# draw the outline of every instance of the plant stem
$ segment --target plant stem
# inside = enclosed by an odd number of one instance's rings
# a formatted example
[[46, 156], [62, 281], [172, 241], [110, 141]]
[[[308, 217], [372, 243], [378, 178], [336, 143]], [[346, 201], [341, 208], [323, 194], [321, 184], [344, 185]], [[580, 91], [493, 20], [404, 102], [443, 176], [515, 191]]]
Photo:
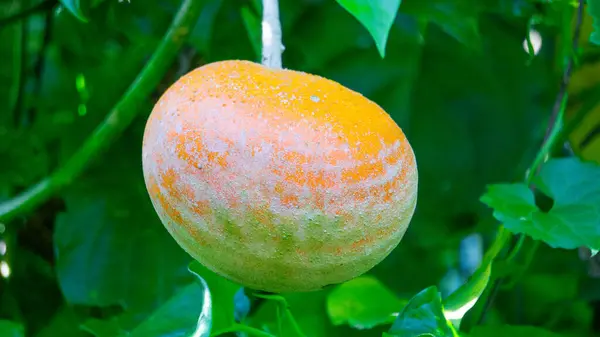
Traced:
[[[531, 183], [535, 175], [539, 173], [543, 164], [549, 157], [556, 144], [562, 140], [561, 134], [562, 122], [568, 96], [567, 91], [574, 63], [573, 57], [570, 57], [563, 73], [559, 89], [548, 124], [541, 148], [530, 167], [527, 171], [525, 181], [533, 191], [534, 188]], [[477, 321], [479, 323], [483, 321], [501, 287], [504, 278], [500, 278], [495, 280], [490, 294], [486, 301]], [[573, 35], [573, 43], [572, 48], [574, 52], [578, 49], [578, 42], [583, 19], [585, 0], [579, 0], [576, 26]], [[521, 246], [517, 243], [514, 248], [509, 254], [509, 256], [516, 255]], [[535, 245], [530, 253], [531, 259], [539, 245]]]
[[85, 141], [65, 165], [50, 175], [12, 199], [0, 204], [0, 222], [6, 222], [31, 210], [46, 200], [62, 188], [68, 185], [83, 172], [91, 160], [108, 147], [127, 128], [137, 115], [139, 102], [146, 101], [174, 60], [178, 52], [197, 21], [203, 2], [195, 0], [183, 0], [177, 14], [163, 39], [149, 61], [119, 101], [109, 113], [104, 120]]
[[262, 31], [262, 64], [268, 67], [276, 69], [282, 68], [282, 57], [281, 55], [283, 50], [282, 39], [282, 32], [279, 14], [278, 0], [262, 0], [263, 8]]
[[531, 247], [527, 253], [523, 266], [517, 274], [512, 276], [509, 284], [507, 284], [502, 288], [505, 289], [509, 289], [515, 286], [528, 268], [532, 262], [536, 252], [540, 245], [540, 241], [536, 240], [535, 240], [532, 247]]
[[[547, 129], [541, 149], [538, 152], [531, 166], [527, 171], [525, 182], [529, 185], [531, 184], [533, 179], [540, 171], [543, 163], [549, 159], [551, 152], [554, 149], [561, 139], [561, 133], [568, 95], [564, 91], [562, 95], [559, 94], [561, 100], [558, 104], [557, 111], [553, 111], [554, 118], [551, 118], [550, 123]], [[532, 190], [534, 188], [530, 186]], [[566, 92], [566, 87], [564, 89]]]
[[303, 337], [305, 336], [290, 310], [288, 304], [286, 300], [283, 296], [270, 294], [257, 294], [254, 296], [279, 302], [284, 311], [285, 314], [297, 335]]
[[500, 226], [497, 232], [496, 238], [492, 244], [486, 252], [483, 259], [482, 264], [479, 268], [487, 268], [487, 265], [497, 258], [498, 255], [502, 250], [511, 237], [511, 233], [503, 226]]
[[506, 261], [510, 263], [511, 262], [513, 261], [515, 257], [516, 257], [523, 246], [524, 243], [527, 238], [527, 236], [523, 234], [521, 234], [515, 246], [506, 258]]
[[227, 333], [238, 332], [244, 332], [251, 336], [262, 337], [276, 337], [276, 336], [261, 330], [242, 324], [238, 324], [236, 323], [228, 328], [220, 330], [211, 334], [210, 336], [213, 337], [219, 336]]

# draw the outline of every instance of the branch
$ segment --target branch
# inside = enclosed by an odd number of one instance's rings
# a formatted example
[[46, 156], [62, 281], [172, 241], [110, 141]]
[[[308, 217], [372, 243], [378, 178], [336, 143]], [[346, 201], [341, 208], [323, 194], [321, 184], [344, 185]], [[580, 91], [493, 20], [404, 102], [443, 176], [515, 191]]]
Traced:
[[5, 18], [0, 19], [0, 29], [6, 26], [19, 21], [32, 15], [45, 11], [51, 11], [58, 2], [54, 0], [47, 0], [40, 3], [32, 7]]
[[[553, 148], [562, 140], [561, 133], [561, 123], [566, 105], [567, 97], [567, 91], [574, 63], [573, 57], [570, 57], [563, 73], [558, 93], [554, 103], [553, 108], [544, 137], [541, 148], [527, 172], [525, 181], [533, 192], [534, 186], [530, 185], [534, 176], [538, 174]], [[572, 49], [576, 52], [578, 48], [578, 44], [583, 20], [585, 0], [579, 0], [576, 24], [573, 35], [573, 42]], [[499, 291], [499, 289], [505, 278], [499, 278], [493, 284], [491, 293], [484, 304], [484, 308], [479, 316], [478, 323], [482, 322], [487, 312], [491, 307], [493, 302]], [[509, 256], [513, 255], [517, 252], [510, 252]], [[521, 247], [517, 243], [516, 247]]]
[[282, 69], [282, 59], [281, 55], [283, 51], [282, 38], [282, 31], [279, 16], [278, 0], [263, 0], [262, 41], [262, 64], [268, 67], [276, 69]]
[[126, 92], [102, 122], [64, 166], [55, 171], [52, 175], [44, 179], [7, 202], [0, 204], [0, 221], [8, 221], [29, 211], [69, 184], [82, 173], [92, 159], [105, 149], [126, 129], [136, 116], [139, 103], [147, 99], [172, 63], [197, 20], [202, 7], [202, 1], [194, 0], [183, 0], [179, 10], [166, 34], [149, 61]]

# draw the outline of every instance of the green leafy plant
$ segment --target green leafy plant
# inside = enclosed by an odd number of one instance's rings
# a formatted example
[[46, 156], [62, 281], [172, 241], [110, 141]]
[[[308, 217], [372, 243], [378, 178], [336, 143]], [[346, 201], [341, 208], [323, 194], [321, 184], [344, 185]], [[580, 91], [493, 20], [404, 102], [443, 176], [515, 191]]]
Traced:
[[[333, 0], [274, 1], [158, 0], [136, 1], [6, 0], [0, 3], [0, 178], [0, 336], [70, 337], [147, 336], [404, 336], [594, 336], [599, 333], [600, 223], [600, 95], [598, 78], [598, 1], [474, 0], [409, 0], [399, 1]], [[386, 259], [362, 276], [312, 292], [274, 294], [246, 288], [214, 273], [183, 251], [161, 224], [145, 188], [141, 163], [142, 138], [148, 115], [159, 97], [181, 76], [202, 65], [235, 58], [321, 75], [356, 91], [377, 103], [399, 124], [413, 146], [419, 169], [419, 193], [416, 212], [403, 240]]]

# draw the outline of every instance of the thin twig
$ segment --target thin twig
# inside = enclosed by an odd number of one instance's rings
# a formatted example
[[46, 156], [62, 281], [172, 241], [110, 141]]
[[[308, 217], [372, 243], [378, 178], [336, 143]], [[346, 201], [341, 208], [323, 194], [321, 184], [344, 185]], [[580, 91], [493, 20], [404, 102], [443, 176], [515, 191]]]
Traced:
[[0, 222], [7, 222], [33, 209], [76, 179], [87, 167], [90, 161], [108, 147], [127, 128], [137, 115], [139, 103], [147, 100], [150, 95], [174, 60], [197, 20], [203, 6], [203, 2], [195, 0], [183, 0], [179, 10], [167, 32], [149, 61], [129, 88], [103, 121], [85, 141], [65, 165], [57, 170], [50, 176], [44, 179], [12, 199], [0, 204]]
[[279, 16], [278, 0], [263, 0], [262, 39], [262, 64], [268, 67], [276, 69], [282, 68], [282, 54], [283, 50], [282, 37], [282, 31]]
[[[561, 126], [559, 122], [559, 117], [564, 111], [566, 105], [567, 91], [574, 64], [573, 56], [568, 61], [563, 73], [559, 89], [552, 111], [540, 150], [534, 161], [528, 171], [526, 181], [532, 191], [534, 187], [530, 185], [533, 177], [539, 173], [551, 150], [554, 148], [555, 142], [561, 141], [559, 130]], [[494, 281], [490, 295], [487, 299], [479, 318], [478, 323], [482, 322], [486, 314], [492, 306], [493, 302], [496, 297], [505, 278], [500, 278]], [[576, 24], [573, 35], [573, 43], [572, 48], [575, 53], [578, 48], [578, 43], [583, 20], [585, 0], [579, 0]], [[514, 253], [509, 253], [510, 257]]]

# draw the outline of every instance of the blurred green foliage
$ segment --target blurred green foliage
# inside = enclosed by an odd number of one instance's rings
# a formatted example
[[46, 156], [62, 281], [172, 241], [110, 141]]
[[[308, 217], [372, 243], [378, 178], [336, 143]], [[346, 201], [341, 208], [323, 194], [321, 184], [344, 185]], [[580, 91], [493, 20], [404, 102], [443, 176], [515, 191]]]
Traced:
[[[459, 334], [444, 314], [444, 305], [453, 310], [483, 294], [482, 299], [496, 298], [489, 309], [481, 299], [463, 319], [463, 336], [594, 336], [600, 333], [600, 263], [584, 247], [599, 249], [598, 228], [599, 157], [554, 159], [545, 165], [536, 183], [542, 193], [530, 192], [523, 180], [542, 143], [567, 58], [582, 54], [576, 65], [598, 62], [596, 46], [582, 43], [579, 51], [569, 49], [575, 9], [572, 0], [421, 0], [387, 1], [280, 0], [285, 67], [322, 75], [359, 92], [381, 105], [403, 129], [415, 150], [419, 168], [419, 197], [417, 210], [405, 238], [393, 253], [366, 275], [331, 289], [305, 294], [284, 294], [290, 313], [306, 336], [453, 336]], [[157, 98], [181, 75], [202, 64], [225, 59], [260, 60], [262, 3], [251, 0], [201, 0], [202, 10], [183, 48], [150, 97], [134, 103], [138, 117], [108, 150], [92, 160], [89, 169], [33, 211], [2, 225], [2, 268], [11, 270], [0, 282], [0, 336], [71, 337], [146, 336], [190, 336], [201, 324], [210, 323], [213, 331], [227, 329], [233, 321], [238, 286], [204, 269], [179, 248], [159, 221], [148, 198], [141, 171], [141, 141], [146, 118]], [[7, 200], [62, 166], [89, 136], [131, 85], [162, 39], [182, 1], [176, 0], [0, 0], [0, 201]], [[473, 268], [463, 256], [465, 237], [479, 233], [486, 248], [498, 237], [498, 219], [512, 232], [529, 234], [519, 243], [520, 253], [505, 261], [483, 257], [482, 269], [467, 283]], [[294, 336], [297, 332], [280, 302], [267, 300], [244, 320], [250, 327], [281, 336]], [[598, 17], [598, 3], [590, 0], [582, 38], [587, 41], [596, 27], [588, 23]], [[530, 56], [526, 39], [532, 26], [540, 35], [541, 50]], [[198, 320], [209, 289], [213, 317]], [[494, 290], [492, 281], [507, 277], [512, 281]], [[481, 313], [485, 312], [484, 326], [476, 324]], [[208, 290], [189, 269], [207, 281]], [[466, 283], [452, 298], [447, 296]], [[592, 79], [582, 86], [596, 86]]]

